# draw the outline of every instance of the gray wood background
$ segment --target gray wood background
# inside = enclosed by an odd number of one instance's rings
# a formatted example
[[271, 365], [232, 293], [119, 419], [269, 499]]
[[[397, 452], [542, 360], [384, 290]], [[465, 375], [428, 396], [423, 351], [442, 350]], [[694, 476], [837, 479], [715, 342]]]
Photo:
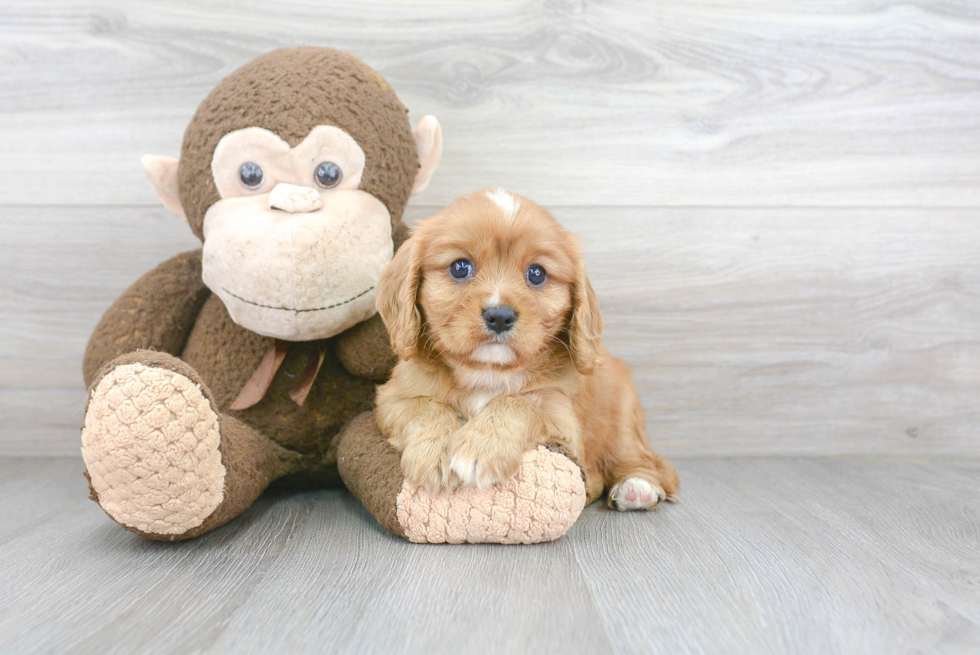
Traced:
[[131, 281], [169, 255], [196, 245], [186, 228], [159, 208], [137, 162], [143, 153], [177, 154], [185, 126], [197, 104], [219, 79], [256, 55], [283, 44], [329, 45], [355, 52], [390, 79], [415, 119], [428, 112], [441, 118], [446, 154], [431, 188], [413, 202], [409, 217], [423, 217], [470, 190], [498, 184], [543, 203], [586, 240], [590, 270], [604, 309], [609, 347], [632, 364], [647, 410], [651, 436], [667, 454], [916, 453], [978, 454], [980, 447], [980, 11], [976, 2], [848, 0], [813, 5], [777, 1], [591, 2], [442, 2], [417, 5], [376, 0], [355, 3], [39, 2], [0, 4], [0, 416], [0, 454], [76, 454], [84, 396], [79, 369], [84, 343], [102, 312]]
[[434, 113], [445, 127], [445, 157], [430, 189], [415, 199], [409, 217], [426, 216], [465, 192], [497, 184], [542, 202], [585, 239], [591, 273], [605, 312], [608, 345], [633, 366], [646, 408], [651, 436], [667, 454], [979, 453], [980, 443], [980, 8], [975, 1], [841, 0], [823, 3], [713, 1], [401, 3], [373, 0], [366, 2], [41, 2], [0, 4], [0, 421], [0, 454], [76, 454], [84, 396], [79, 363], [88, 334], [111, 301], [143, 271], [196, 243], [184, 226], [160, 209], [137, 162], [143, 153], [177, 154], [185, 126], [197, 104], [219, 79], [259, 53], [288, 44], [329, 45], [355, 52], [390, 79], [414, 117]]
[[[980, 4], [975, 0], [734, 0], [338, 2], [0, 0], [0, 653], [286, 652], [953, 653], [980, 653], [980, 47]], [[87, 499], [78, 447], [85, 395], [80, 372], [84, 344], [103, 311], [137, 276], [173, 254], [197, 246], [185, 226], [159, 207], [137, 163], [142, 153], [177, 154], [185, 124], [215, 82], [261, 52], [290, 45], [326, 45], [353, 51], [386, 76], [416, 118], [434, 113], [444, 125], [445, 157], [429, 190], [414, 200], [407, 217], [423, 218], [465, 192], [498, 185], [535, 198], [581, 236], [606, 320], [608, 346], [631, 364], [646, 408], [652, 442], [679, 466], [682, 502], [648, 514], [620, 515], [592, 505], [561, 541], [534, 547], [418, 547], [387, 535], [342, 489], [268, 494], [237, 521], [189, 543], [159, 545], [123, 531]]]

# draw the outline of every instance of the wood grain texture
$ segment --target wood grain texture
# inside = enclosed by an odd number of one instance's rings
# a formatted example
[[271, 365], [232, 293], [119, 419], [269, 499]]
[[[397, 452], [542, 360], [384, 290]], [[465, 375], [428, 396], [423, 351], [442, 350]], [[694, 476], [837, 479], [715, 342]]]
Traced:
[[[576, 557], [617, 652], [790, 653], [892, 653], [917, 652], [969, 653], [980, 647], [980, 600], [975, 587], [980, 571], [975, 555], [980, 538], [976, 509], [980, 487], [976, 460], [960, 461], [813, 458], [770, 460], [698, 460], [681, 462], [682, 506], [666, 508], [655, 527], [642, 515], [619, 516], [597, 511], [575, 527]], [[634, 564], [633, 576], [622, 572], [626, 561]]]
[[[49, 0], [27, 3], [0, 0], [0, 470], [0, 653], [499, 652], [636, 653], [975, 653], [980, 651], [980, 193], [980, 5], [970, 0], [836, 0], [817, 4], [757, 0], [481, 2], [147, 2]], [[187, 544], [154, 544], [123, 531], [89, 500], [77, 448], [84, 404], [80, 362], [87, 338], [104, 310], [137, 277], [169, 256], [198, 246], [184, 225], [161, 210], [137, 163], [144, 153], [175, 154], [194, 108], [218, 80], [261, 52], [294, 44], [331, 46], [352, 51], [387, 76], [415, 118], [435, 113], [446, 133], [443, 165], [408, 217], [417, 220], [474, 188], [502, 186], [542, 202], [582, 238], [607, 325], [606, 343], [633, 367], [654, 444], [677, 463], [682, 479], [681, 503], [650, 514], [620, 515], [593, 505], [563, 540], [534, 547], [417, 547], [389, 536], [346, 491], [271, 492], [232, 524]], [[73, 458], [3, 458], [3, 454], [72, 454]], [[684, 459], [683, 455], [742, 455], [736, 458]]]
[[[714, 454], [955, 453], [980, 455], [980, 226], [972, 209], [556, 208], [557, 218], [582, 237], [592, 280], [604, 311], [608, 347], [631, 365], [646, 409], [651, 440], [668, 455]], [[156, 263], [198, 244], [183, 224], [161, 210], [138, 207], [44, 208], [0, 208], [0, 224], [7, 225], [0, 251], [0, 416], [0, 454], [76, 454], [85, 399], [80, 372], [85, 343], [101, 314], [128, 285]], [[410, 219], [427, 216], [435, 208], [413, 207]]]
[[[661, 653], [970, 653], [980, 649], [980, 567], [976, 555], [980, 546], [980, 458], [837, 458], [685, 459], [677, 462], [683, 481], [681, 502], [646, 514], [620, 514], [593, 505], [561, 541], [537, 546], [417, 546], [382, 531], [349, 494], [341, 490], [269, 495], [234, 523], [188, 543], [152, 543], [122, 530], [87, 499], [80, 459], [0, 459], [0, 527], [0, 651], [23, 653], [271, 653], [468, 653], [472, 652]], [[48, 479], [43, 496], [22, 481]]]
[[698, 0], [652, 3], [646, 0], [525, 2], [520, 1], [397, 3], [386, 0], [359, 2], [146, 2], [51, 0], [0, 3], [0, 202], [7, 204], [156, 204], [137, 164], [143, 153], [177, 154], [185, 127], [198, 103], [219, 79], [258, 54], [283, 45], [333, 46], [355, 52], [389, 79], [416, 118], [431, 112], [444, 122], [445, 157], [424, 202], [438, 206], [476, 188], [501, 185], [553, 205], [797, 205], [977, 206], [980, 196], [980, 7], [972, 0], [838, 0], [817, 5], [766, 0]]

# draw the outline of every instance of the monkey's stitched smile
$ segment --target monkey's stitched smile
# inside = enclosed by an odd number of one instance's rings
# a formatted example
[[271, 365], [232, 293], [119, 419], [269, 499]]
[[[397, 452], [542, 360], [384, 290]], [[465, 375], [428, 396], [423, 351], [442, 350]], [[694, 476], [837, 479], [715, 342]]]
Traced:
[[375, 285], [346, 300], [322, 307], [317, 308], [297, 309], [282, 307], [271, 306], [262, 304], [248, 300], [232, 292], [226, 288], [222, 287], [223, 291], [235, 298], [248, 304], [263, 308], [300, 313], [313, 312], [322, 311], [342, 306], [351, 302], [361, 297], [375, 289]]

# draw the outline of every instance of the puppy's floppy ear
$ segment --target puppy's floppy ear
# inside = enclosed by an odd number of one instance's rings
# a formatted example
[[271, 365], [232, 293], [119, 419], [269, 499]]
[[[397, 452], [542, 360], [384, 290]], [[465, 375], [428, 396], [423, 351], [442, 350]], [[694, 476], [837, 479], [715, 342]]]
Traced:
[[382, 272], [378, 285], [377, 309], [388, 330], [392, 348], [399, 357], [404, 360], [410, 359], [415, 355], [421, 335], [422, 321], [417, 302], [417, 294], [421, 276], [421, 258], [416, 247], [416, 239], [410, 237], [399, 248], [391, 261]]
[[599, 355], [601, 347], [601, 334], [604, 327], [596, 295], [587, 276], [584, 262], [579, 258], [576, 274], [576, 281], [572, 289], [572, 312], [568, 327], [570, 351], [573, 364], [578, 371], [585, 375], [591, 374], [599, 363]]

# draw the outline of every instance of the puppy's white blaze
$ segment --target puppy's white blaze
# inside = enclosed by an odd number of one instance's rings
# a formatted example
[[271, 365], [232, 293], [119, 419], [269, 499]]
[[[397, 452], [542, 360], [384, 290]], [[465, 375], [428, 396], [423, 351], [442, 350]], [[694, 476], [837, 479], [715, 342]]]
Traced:
[[511, 347], [504, 344], [487, 344], [477, 347], [471, 354], [472, 359], [484, 363], [490, 364], [507, 365], [514, 361], [515, 354]]
[[501, 188], [497, 188], [486, 192], [487, 197], [492, 201], [503, 211], [505, 219], [509, 221], [513, 221], [520, 206], [520, 201], [510, 193]]

